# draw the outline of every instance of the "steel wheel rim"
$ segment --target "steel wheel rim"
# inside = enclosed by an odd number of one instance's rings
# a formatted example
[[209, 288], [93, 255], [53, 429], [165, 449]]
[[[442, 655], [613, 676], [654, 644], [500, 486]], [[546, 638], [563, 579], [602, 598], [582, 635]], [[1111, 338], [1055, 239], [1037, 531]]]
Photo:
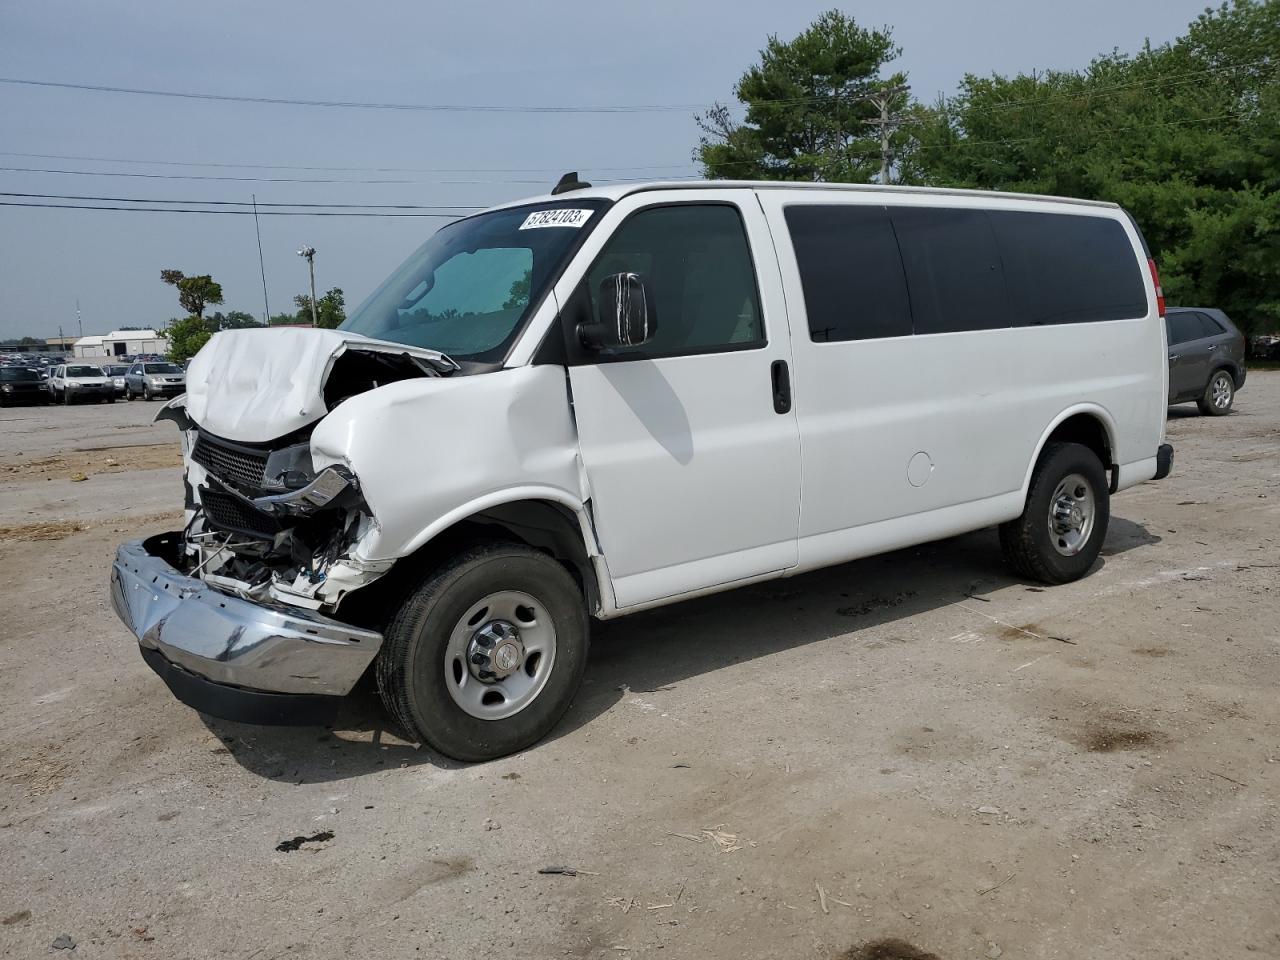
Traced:
[[1213, 404], [1219, 409], [1223, 409], [1230, 403], [1232, 388], [1226, 376], [1220, 374], [1213, 382], [1211, 390], [1211, 399]]
[[1055, 550], [1062, 556], [1074, 556], [1080, 553], [1088, 542], [1093, 531], [1096, 517], [1096, 500], [1092, 486], [1082, 474], [1074, 473], [1063, 478], [1058, 484], [1050, 501], [1048, 516], [1048, 533]]
[[[524, 592], [507, 590], [491, 593], [470, 606], [453, 627], [446, 648], [443, 666], [446, 687], [455, 704], [470, 716], [484, 720], [501, 720], [513, 716], [529, 706], [544, 689], [554, 667], [557, 636], [550, 612], [538, 599]], [[486, 663], [475, 663], [476, 656], [488, 658]]]

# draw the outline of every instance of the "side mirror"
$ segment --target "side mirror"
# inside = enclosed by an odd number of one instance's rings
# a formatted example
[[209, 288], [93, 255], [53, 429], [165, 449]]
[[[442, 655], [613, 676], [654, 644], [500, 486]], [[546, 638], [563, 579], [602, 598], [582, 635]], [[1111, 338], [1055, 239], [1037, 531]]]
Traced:
[[657, 321], [654, 298], [648, 285], [639, 273], [623, 272], [606, 277], [600, 282], [598, 300], [599, 304], [597, 322], [578, 325], [578, 335], [584, 346], [591, 349], [641, 346], [652, 339], [657, 329]]

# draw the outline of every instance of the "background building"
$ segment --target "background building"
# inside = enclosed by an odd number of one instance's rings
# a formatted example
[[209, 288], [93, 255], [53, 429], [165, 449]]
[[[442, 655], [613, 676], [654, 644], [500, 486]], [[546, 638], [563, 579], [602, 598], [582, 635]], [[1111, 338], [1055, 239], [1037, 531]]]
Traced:
[[96, 358], [131, 356], [141, 354], [165, 354], [169, 348], [164, 334], [151, 329], [123, 330], [113, 331], [106, 335], [81, 337], [74, 342], [73, 353], [75, 357]]

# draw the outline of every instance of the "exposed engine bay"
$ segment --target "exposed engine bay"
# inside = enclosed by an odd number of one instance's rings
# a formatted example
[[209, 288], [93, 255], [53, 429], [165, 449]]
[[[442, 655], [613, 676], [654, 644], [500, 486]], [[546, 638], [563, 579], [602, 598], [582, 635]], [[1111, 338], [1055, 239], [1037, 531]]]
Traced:
[[[183, 548], [186, 571], [220, 590], [258, 602], [278, 602], [332, 612], [350, 591], [367, 585], [391, 568], [394, 560], [360, 560], [356, 547], [377, 525], [352, 468], [339, 462], [316, 467], [312, 459], [311, 437], [319, 420], [351, 397], [402, 380], [445, 376], [459, 369], [447, 356], [430, 351], [370, 341], [367, 345], [337, 331], [284, 331], [279, 344], [268, 343], [262, 332], [254, 339], [221, 336], [191, 363], [188, 395], [167, 404], [156, 419], [172, 419], [183, 432], [186, 522]], [[253, 435], [278, 430], [281, 424], [294, 429], [266, 441]], [[218, 428], [237, 437], [219, 435]]]

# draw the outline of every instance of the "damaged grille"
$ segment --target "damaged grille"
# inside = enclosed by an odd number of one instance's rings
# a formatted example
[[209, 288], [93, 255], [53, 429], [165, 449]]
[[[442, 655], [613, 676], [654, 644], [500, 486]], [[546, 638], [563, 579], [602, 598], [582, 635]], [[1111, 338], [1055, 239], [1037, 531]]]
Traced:
[[268, 539], [272, 538], [282, 528], [274, 518], [246, 503], [232, 494], [206, 487], [200, 490], [200, 499], [208, 526], [227, 531]]
[[193, 460], [219, 479], [241, 490], [256, 492], [263, 488], [268, 453], [214, 439], [202, 431], [198, 436], [191, 455]]

